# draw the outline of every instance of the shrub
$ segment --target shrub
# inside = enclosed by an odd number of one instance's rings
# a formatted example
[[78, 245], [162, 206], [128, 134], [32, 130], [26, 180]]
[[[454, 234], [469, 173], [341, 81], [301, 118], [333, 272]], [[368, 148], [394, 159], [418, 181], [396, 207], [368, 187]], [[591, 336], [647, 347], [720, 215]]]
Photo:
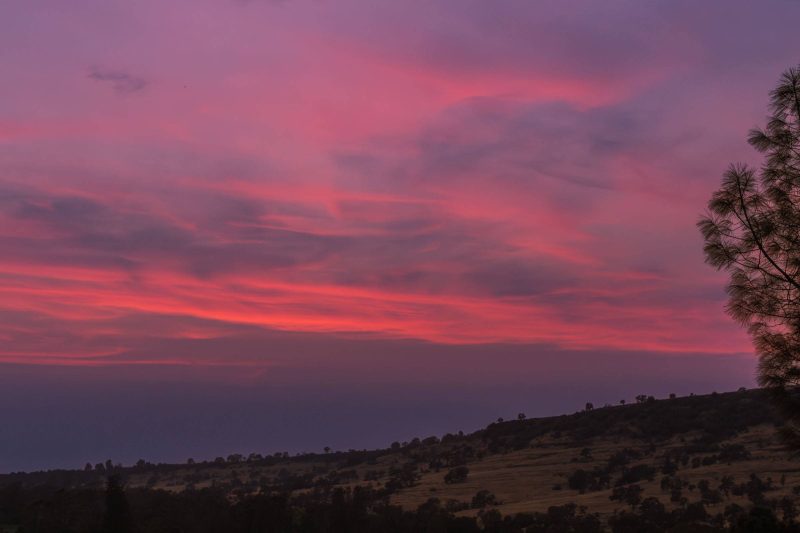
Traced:
[[450, 470], [444, 477], [444, 481], [448, 484], [459, 483], [466, 481], [469, 473], [469, 469], [465, 466], [460, 466]]
[[494, 494], [487, 490], [481, 490], [475, 494], [471, 501], [471, 508], [475, 509], [479, 509], [488, 506], [493, 505], [497, 505], [497, 501]]

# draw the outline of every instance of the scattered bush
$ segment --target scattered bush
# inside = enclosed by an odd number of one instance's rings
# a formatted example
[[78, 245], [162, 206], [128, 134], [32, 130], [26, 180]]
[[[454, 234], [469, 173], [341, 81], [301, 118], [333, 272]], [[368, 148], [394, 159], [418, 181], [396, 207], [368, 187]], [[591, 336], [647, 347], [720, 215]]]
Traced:
[[465, 466], [460, 466], [450, 470], [444, 477], [444, 481], [448, 484], [459, 483], [466, 481], [469, 473], [469, 469]]

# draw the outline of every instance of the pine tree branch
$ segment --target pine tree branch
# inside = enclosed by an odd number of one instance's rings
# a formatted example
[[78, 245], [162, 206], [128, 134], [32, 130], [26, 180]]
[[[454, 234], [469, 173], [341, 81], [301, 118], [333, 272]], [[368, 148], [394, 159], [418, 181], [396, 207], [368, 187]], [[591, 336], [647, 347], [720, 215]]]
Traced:
[[741, 181], [737, 178], [736, 182], [740, 205], [746, 224], [748, 230], [752, 236], [755, 243], [768, 262], [777, 270], [786, 281], [800, 291], [800, 284], [795, 280], [775, 262], [765, 249], [761, 240], [757, 234], [755, 227], [750, 219], [747, 209], [743, 190], [741, 185]]

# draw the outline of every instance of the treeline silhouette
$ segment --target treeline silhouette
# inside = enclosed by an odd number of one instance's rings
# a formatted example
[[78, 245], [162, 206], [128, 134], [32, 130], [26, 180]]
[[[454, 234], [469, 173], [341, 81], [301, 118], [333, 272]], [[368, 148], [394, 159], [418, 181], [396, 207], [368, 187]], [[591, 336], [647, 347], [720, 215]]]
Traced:
[[800, 532], [796, 521], [797, 511], [791, 501], [774, 504], [763, 502], [747, 509], [732, 503], [721, 512], [710, 514], [703, 502], [696, 502], [670, 511], [655, 497], [637, 500], [635, 486], [629, 486], [617, 496], [631, 508], [616, 512], [606, 520], [573, 504], [550, 507], [546, 512], [503, 515], [495, 509], [481, 510], [474, 516], [458, 516], [434, 497], [411, 512], [389, 504], [386, 492], [367, 488], [316, 490], [293, 496], [283, 493], [253, 495], [233, 500], [223, 490], [207, 489], [177, 493], [140, 489], [125, 490], [116, 476], [111, 476], [105, 490], [36, 488], [24, 489], [18, 484], [0, 489], [0, 531], [55, 533], [176, 533], [180, 532], [281, 533], [473, 533], [556, 533], [560, 532], [595, 533], [727, 531], [740, 532]]

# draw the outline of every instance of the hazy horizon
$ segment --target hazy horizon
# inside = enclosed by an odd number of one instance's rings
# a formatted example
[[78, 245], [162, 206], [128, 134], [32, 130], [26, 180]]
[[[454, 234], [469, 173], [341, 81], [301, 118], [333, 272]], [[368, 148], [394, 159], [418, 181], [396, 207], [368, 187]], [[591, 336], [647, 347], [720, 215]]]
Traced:
[[[620, 399], [633, 404], [636, 395], [646, 394], [658, 397], [732, 391], [742, 387], [753, 387], [752, 361], [748, 356], [726, 357], [724, 371], [715, 359], [689, 356], [676, 359], [654, 355], [644, 366], [638, 354], [593, 353], [605, 363], [603, 371], [582, 370], [584, 354], [541, 350], [537, 354], [551, 369], [550, 373], [520, 372], [509, 378], [498, 368], [493, 375], [476, 365], [452, 373], [445, 370], [451, 359], [447, 354], [420, 357], [388, 369], [362, 364], [363, 376], [304, 379], [302, 373], [288, 371], [276, 379], [238, 374], [217, 376], [195, 369], [174, 369], [152, 378], [146, 367], [123, 372], [117, 369], [61, 367], [45, 372], [31, 366], [10, 365], [0, 377], [0, 390], [5, 401], [0, 406], [0, 472], [43, 470], [54, 468], [80, 469], [87, 462], [114, 461], [128, 466], [141, 459], [153, 462], [185, 462], [188, 458], [209, 460], [234, 453], [321, 452], [326, 445], [335, 450], [386, 448], [391, 442], [477, 430], [500, 417], [513, 420], [521, 411], [530, 418], [571, 413], [583, 409], [586, 403], [618, 405]], [[494, 360], [511, 367], [525, 357], [527, 348], [489, 353]], [[486, 347], [470, 347], [469, 362], [487, 355]]]

